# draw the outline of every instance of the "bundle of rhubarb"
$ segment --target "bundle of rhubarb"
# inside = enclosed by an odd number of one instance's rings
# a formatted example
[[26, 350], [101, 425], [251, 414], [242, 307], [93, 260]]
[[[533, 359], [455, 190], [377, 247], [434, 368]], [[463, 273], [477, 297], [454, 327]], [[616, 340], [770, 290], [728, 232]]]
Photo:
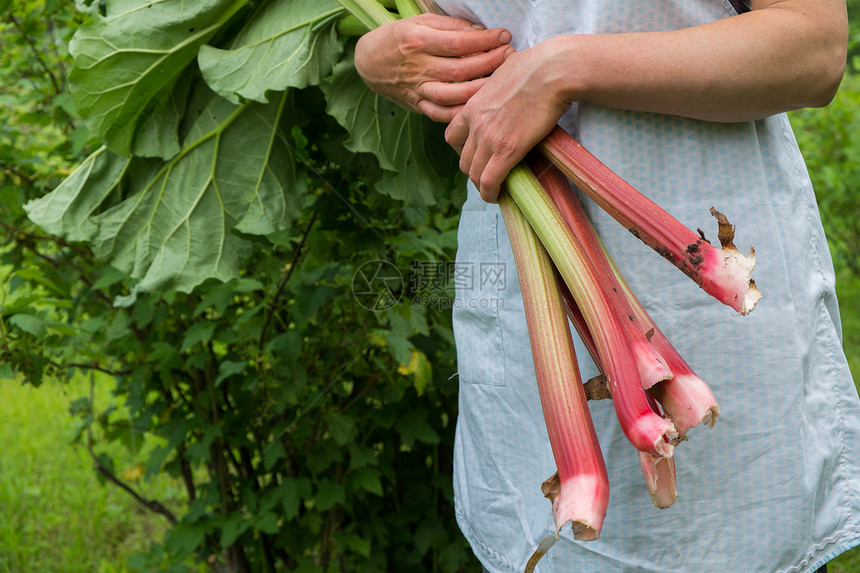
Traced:
[[[529, 564], [528, 572], [556, 540], [562, 527], [571, 522], [576, 540], [598, 539], [609, 500], [608, 476], [586, 402], [590, 398], [611, 397], [622, 430], [637, 450], [650, 498], [659, 509], [669, 507], [677, 498], [673, 448], [699, 423], [713, 427], [720, 409], [710, 387], [698, 377], [649, 316], [607, 254], [575, 194], [571, 181], [618, 221], [690, 277], [711, 295], [742, 314], [750, 313], [761, 296], [750, 276], [755, 264], [754, 251], [745, 257], [733, 246], [733, 228], [721, 213], [710, 209], [719, 222], [720, 249], [713, 246], [699, 233], [694, 233], [615, 174], [558, 127], [508, 177], [499, 204], [506, 223], [520, 280], [542, 407], [558, 472], [543, 484], [542, 491], [552, 502], [556, 533], [542, 542]], [[573, 324], [602, 376], [583, 385], [576, 362], [568, 320]]]
[[[606, 468], [587, 405], [588, 398], [611, 397], [622, 430], [638, 452], [648, 492], [655, 506], [666, 509], [677, 497], [673, 448], [698, 424], [713, 426], [720, 412], [717, 402], [708, 385], [697, 376], [652, 320], [605, 251], [576, 196], [573, 184], [637, 237], [694, 280], [706, 292], [743, 315], [752, 311], [761, 295], [750, 276], [755, 265], [754, 251], [745, 256], [733, 246], [733, 227], [720, 212], [710, 209], [718, 221], [720, 248], [715, 247], [700, 233], [689, 229], [610, 170], [558, 126], [508, 176], [499, 203], [508, 230], [519, 275], [540, 396], [551, 446], [558, 470], [541, 488], [551, 502], [557, 532], [543, 541], [529, 564], [529, 570], [556, 540], [562, 527], [571, 522], [576, 540], [598, 539], [608, 505], [609, 487]], [[398, 15], [374, 0], [339, 0], [363, 25], [372, 28], [393, 20]], [[570, 323], [575, 328], [602, 375], [583, 384], [574, 352]], [[396, 0], [394, 8], [403, 17], [433, 10], [432, 3]]]

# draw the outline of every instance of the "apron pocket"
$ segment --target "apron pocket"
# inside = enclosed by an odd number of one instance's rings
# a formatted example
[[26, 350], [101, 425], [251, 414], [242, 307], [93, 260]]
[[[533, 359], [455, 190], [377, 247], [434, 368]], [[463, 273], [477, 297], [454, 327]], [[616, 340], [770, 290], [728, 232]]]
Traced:
[[505, 386], [504, 363], [501, 328], [499, 318], [499, 309], [504, 281], [498, 280], [499, 255], [498, 244], [499, 213], [491, 211], [462, 211], [458, 232], [458, 249], [453, 280], [455, 288], [455, 298], [452, 310], [453, 329], [456, 342], [459, 378], [463, 382], [499, 386]]

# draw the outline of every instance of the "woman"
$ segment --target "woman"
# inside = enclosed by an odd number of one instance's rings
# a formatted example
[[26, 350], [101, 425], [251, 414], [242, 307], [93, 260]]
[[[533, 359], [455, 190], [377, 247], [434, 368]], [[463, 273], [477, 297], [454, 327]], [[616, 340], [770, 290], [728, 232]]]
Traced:
[[[446, 139], [461, 155], [460, 167], [472, 182], [460, 221], [458, 262], [469, 264], [491, 263], [507, 269], [506, 280], [477, 281], [473, 289], [458, 292], [464, 303], [453, 311], [461, 387], [454, 474], [457, 521], [483, 566], [490, 571], [520, 571], [539, 541], [554, 530], [550, 508], [538, 486], [555, 470], [538, 398], [517, 277], [504, 225], [495, 202], [506, 173], [559, 122], [603, 162], [690, 227], [716, 238], [716, 226], [707, 209], [713, 204], [737, 226], [736, 245], [754, 245], [759, 263], [753, 275], [764, 296], [751, 316], [737, 318], [587, 201], [586, 208], [611, 254], [657, 323], [716, 394], [723, 414], [713, 430], [697, 429], [676, 451], [679, 500], [664, 512], [650, 506], [635, 452], [621, 432], [610, 404], [590, 405], [610, 476], [610, 505], [599, 541], [572, 542], [569, 527], [541, 564], [540, 571], [662, 572], [813, 571], [860, 541], [860, 403], [843, 354], [832, 265], [806, 170], [783, 111], [829, 103], [843, 75], [847, 45], [847, 18], [843, 0], [753, 0], [748, 11], [726, 0], [604, 0], [536, 1], [443, 0], [438, 3], [450, 16], [422, 16], [390, 24], [362, 37], [356, 52], [356, 67], [371, 88], [406, 107], [448, 124]], [[584, 379], [596, 373], [581, 345], [576, 345]]]

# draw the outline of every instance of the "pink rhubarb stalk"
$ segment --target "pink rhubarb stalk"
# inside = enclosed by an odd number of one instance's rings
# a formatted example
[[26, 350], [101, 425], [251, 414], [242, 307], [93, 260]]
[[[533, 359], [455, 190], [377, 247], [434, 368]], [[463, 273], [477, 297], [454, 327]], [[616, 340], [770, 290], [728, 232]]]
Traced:
[[508, 195], [499, 196], [499, 204], [506, 223], [519, 276], [529, 279], [521, 281], [523, 300], [539, 391], [550, 443], [559, 473], [548, 480], [543, 491], [552, 501], [556, 535], [566, 523], [571, 522], [575, 539], [592, 540], [599, 537], [609, 500], [609, 486], [607, 472], [590, 414], [575, 355], [571, 335], [564, 312], [551, 260], [519, 209]]
[[646, 337], [646, 330], [641, 327], [607, 259], [601, 243], [577, 198], [569, 181], [558, 169], [543, 156], [533, 153], [528, 156], [528, 164], [537, 177], [549, 197], [558, 209], [563, 220], [592, 263], [611, 299], [628, 335], [640, 375], [641, 382], [644, 388], [648, 389], [658, 382], [671, 379], [673, 374], [664, 360]]
[[[640, 464], [652, 503], [660, 509], [669, 508], [677, 499], [675, 458], [663, 458], [644, 452], [638, 452]], [[568, 289], [559, 281], [559, 286], [567, 315], [582, 339], [584, 344], [593, 358], [598, 369], [602, 372], [603, 368], [596, 350], [594, 341], [587, 329], [584, 319]], [[590, 399], [600, 399], [607, 396], [600, 396], [601, 386], [599, 377], [590, 381], [586, 386], [594, 384], [591, 389], [591, 394], [587, 393]], [[661, 415], [659, 408], [652, 397], [648, 395], [648, 402], [654, 412]], [[659, 383], [657, 387], [663, 386]]]
[[720, 412], [719, 406], [713, 393], [710, 388], [681, 358], [678, 365], [672, 366], [676, 376], [671, 380], [657, 384], [650, 391], [677, 428], [679, 439], [686, 439], [687, 432], [692, 428], [702, 424], [712, 428], [716, 422]]
[[650, 341], [665, 360], [674, 375], [672, 379], [660, 382], [650, 389], [651, 394], [661, 405], [664, 413], [672, 420], [680, 439], [685, 439], [687, 432], [692, 428], [700, 424], [705, 424], [712, 428], [716, 422], [720, 412], [718, 403], [710, 387], [693, 370], [660, 329], [635, 295], [608, 254], [606, 257], [617, 277], [622, 289], [642, 327], [651, 332]]
[[[676, 484], [675, 457], [669, 458], [660, 457], [644, 452], [638, 452], [640, 464], [646, 483], [650, 498], [655, 506], [661, 509], [665, 509], [674, 504], [678, 496]], [[603, 368], [596, 350], [594, 341], [587, 329], [584, 319], [571, 294], [564, 284], [560, 282], [560, 288], [566, 311], [569, 319], [574, 326], [592, 357], [598, 369], [603, 373]], [[598, 399], [611, 396], [601, 396], [600, 391], [602, 387], [600, 376], [589, 381], [586, 386], [594, 385], [586, 391], [590, 399]], [[659, 408], [652, 397], [648, 396], [652, 410], [661, 416]], [[662, 388], [669, 381], [660, 383], [651, 388]], [[678, 423], [673, 420], [676, 427]], [[619, 273], [618, 278], [622, 280]]]
[[712, 208], [711, 212], [718, 220], [721, 249], [712, 246], [702, 235], [690, 230], [608, 168], [561, 128], [557, 126], [539, 145], [540, 150], [586, 194], [627, 229], [689, 276], [707, 292], [722, 302], [744, 315], [752, 311], [762, 295], [750, 277], [755, 264], [755, 254], [752, 248], [746, 257], [733, 246], [734, 228], [721, 213]]
[[505, 183], [508, 191], [530, 223], [564, 279], [585, 319], [603, 365], [614, 407], [622, 429], [636, 449], [664, 457], [672, 457], [673, 447], [668, 441], [678, 436], [671, 422], [655, 414], [650, 407], [640, 380], [638, 369], [626, 332], [603, 285], [603, 277], [599, 275], [565, 223], [559, 212], [528, 167], [520, 164], [511, 171]]

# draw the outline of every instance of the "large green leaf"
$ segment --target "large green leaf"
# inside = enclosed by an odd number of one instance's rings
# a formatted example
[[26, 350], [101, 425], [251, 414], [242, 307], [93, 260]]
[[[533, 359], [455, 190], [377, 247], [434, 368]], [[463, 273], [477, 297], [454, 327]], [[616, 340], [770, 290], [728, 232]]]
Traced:
[[75, 33], [69, 48], [76, 62], [69, 78], [76, 109], [86, 120], [91, 131], [106, 143], [109, 149], [124, 156], [131, 153], [139, 122], [164, 102], [165, 93], [189, 63], [195, 59], [200, 46], [209, 40], [248, 0], [198, 0], [194, 2], [171, 0], [109, 0], [106, 5], [106, 16], [94, 18]]
[[335, 23], [345, 12], [336, 0], [293, 0], [266, 2], [231, 43], [230, 49], [224, 50], [202, 45], [197, 59], [206, 82], [220, 95], [236, 103], [242, 98], [265, 102], [267, 90], [282, 91], [290, 87], [301, 88], [319, 83], [320, 79], [328, 75], [342, 52], [342, 44], [338, 39]]
[[377, 184], [376, 189], [385, 194], [413, 205], [428, 205], [434, 203], [436, 194], [447, 191], [440, 177], [440, 170], [456, 167], [456, 163], [446, 162], [452, 152], [444, 142], [441, 129], [424, 116], [409, 112], [369, 89], [355, 70], [351, 49], [334, 68], [331, 81], [321, 85], [327, 101], [327, 111], [351, 135], [344, 144], [351, 152], [370, 152], [378, 159], [380, 166], [389, 173]]
[[188, 97], [192, 81], [196, 75], [192, 73], [183, 73], [170, 90], [157, 94], [155, 106], [152, 112], [142, 116], [135, 135], [131, 152], [135, 155], [145, 157], [158, 157], [167, 159], [179, 153], [180, 149], [179, 127], [183, 120]]
[[31, 219], [50, 232], [79, 240], [89, 240], [95, 255], [139, 280], [134, 291], [148, 291], [167, 286], [187, 291], [209, 278], [225, 280], [237, 277], [250, 250], [249, 242], [231, 231], [235, 229], [245, 234], [264, 235], [289, 228], [298, 215], [306, 184], [304, 176], [297, 172], [290, 147], [284, 139], [282, 126], [289, 130], [291, 109], [287, 91], [269, 104], [247, 103], [239, 107], [199, 87], [188, 105], [197, 117], [189, 126], [180, 153], [168, 161], [121, 157], [103, 148], [93, 154], [53, 192], [25, 206]]
[[74, 171], [65, 180], [58, 189], [38, 200], [26, 205], [29, 217], [48, 233], [63, 236], [74, 241], [86, 241], [92, 239], [98, 232], [98, 228], [91, 218], [106, 201], [113, 195], [132, 160], [113, 154], [103, 147], [93, 153]]

